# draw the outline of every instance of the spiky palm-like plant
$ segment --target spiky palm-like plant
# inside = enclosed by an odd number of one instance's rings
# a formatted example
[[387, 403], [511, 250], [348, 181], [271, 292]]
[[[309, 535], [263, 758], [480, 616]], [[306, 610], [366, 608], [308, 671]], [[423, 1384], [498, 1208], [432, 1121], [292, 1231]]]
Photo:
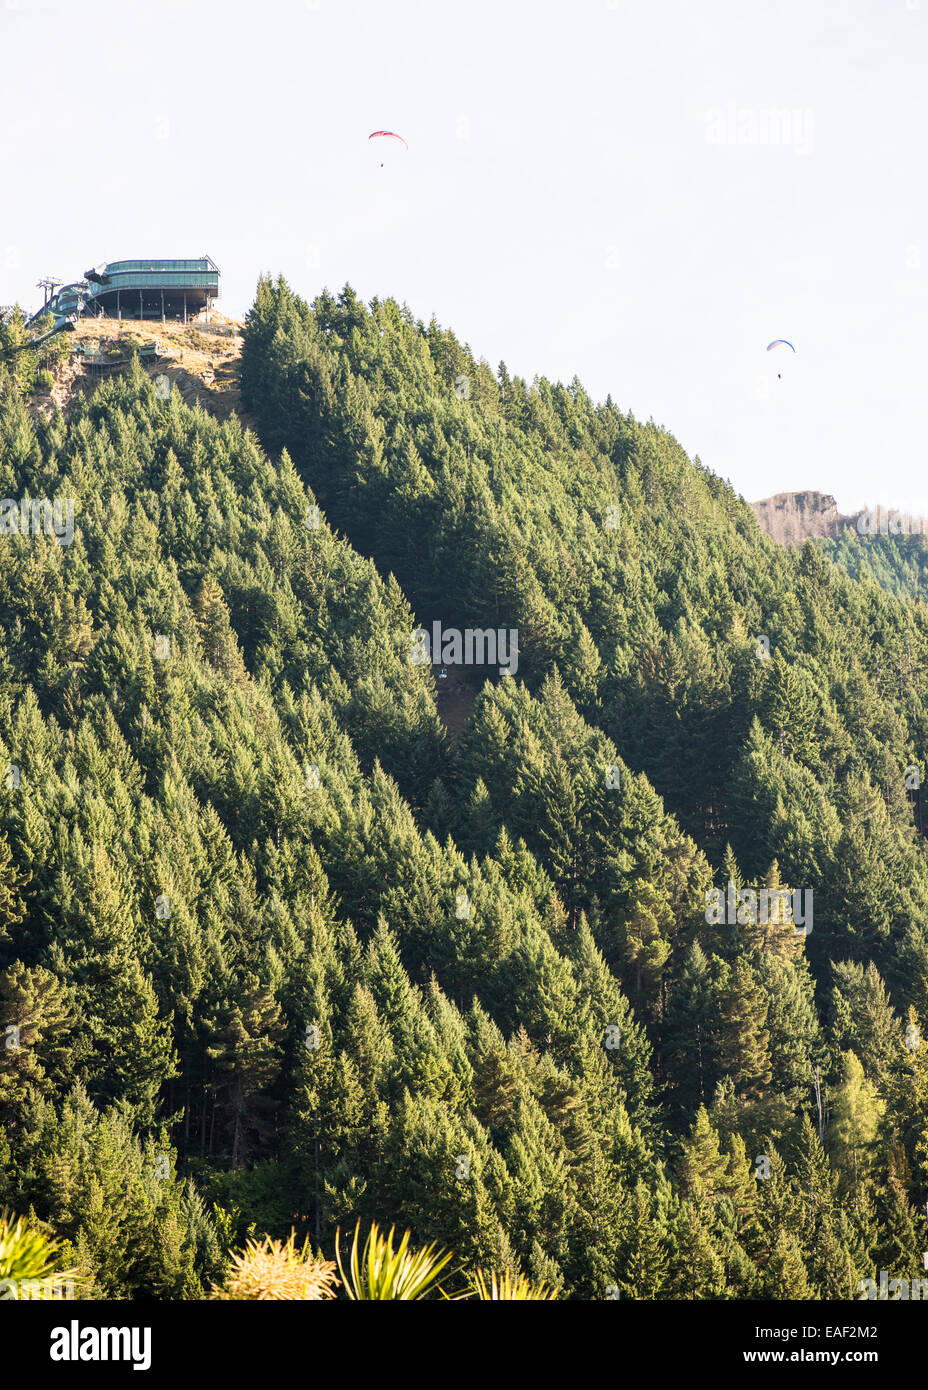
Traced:
[[534, 1286], [523, 1274], [515, 1275], [508, 1271], [498, 1274], [492, 1271], [487, 1277], [482, 1270], [477, 1269], [472, 1276], [472, 1288], [478, 1299], [483, 1301], [538, 1300], [552, 1301], [558, 1298], [558, 1292], [543, 1284]]
[[56, 1269], [56, 1258], [61, 1250], [61, 1243], [30, 1225], [21, 1217], [15, 1219], [3, 1210], [0, 1214], [0, 1283], [7, 1291], [5, 1297], [44, 1300], [73, 1296], [74, 1288], [81, 1278], [76, 1269]]
[[335, 1298], [335, 1262], [318, 1260], [312, 1254], [308, 1241], [298, 1250], [295, 1245], [295, 1232], [285, 1244], [266, 1235], [262, 1242], [248, 1241], [244, 1250], [233, 1255], [231, 1268], [222, 1286], [213, 1288], [209, 1298], [216, 1300], [299, 1300], [318, 1301]]
[[451, 1252], [441, 1252], [433, 1245], [418, 1249], [409, 1249], [410, 1231], [406, 1230], [398, 1245], [394, 1248], [394, 1226], [386, 1236], [374, 1222], [359, 1254], [360, 1220], [356, 1225], [347, 1271], [342, 1263], [338, 1231], [336, 1235], [336, 1255], [346, 1295], [351, 1300], [420, 1300], [432, 1293], [444, 1296], [438, 1277], [452, 1258]]

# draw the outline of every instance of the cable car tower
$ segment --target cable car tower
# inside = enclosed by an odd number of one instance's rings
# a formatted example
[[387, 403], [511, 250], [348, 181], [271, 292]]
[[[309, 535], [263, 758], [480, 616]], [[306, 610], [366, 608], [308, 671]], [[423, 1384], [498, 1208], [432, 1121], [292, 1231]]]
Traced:
[[37, 288], [42, 288], [44, 292], [44, 305], [47, 305], [55, 290], [59, 288], [62, 284], [61, 279], [51, 276], [46, 276], [37, 283]]

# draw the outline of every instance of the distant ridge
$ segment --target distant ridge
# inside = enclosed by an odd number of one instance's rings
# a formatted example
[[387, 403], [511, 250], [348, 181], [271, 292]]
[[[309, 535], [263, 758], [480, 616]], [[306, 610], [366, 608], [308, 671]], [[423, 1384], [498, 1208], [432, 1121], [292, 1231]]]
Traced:
[[861, 513], [839, 514], [834, 496], [814, 491], [780, 493], [751, 504], [761, 529], [779, 543], [791, 547], [799, 547], [809, 538], [836, 539], [849, 527], [861, 536], [892, 535], [906, 537], [928, 535], [928, 516], [880, 504], [862, 509]]
[[849, 525], [856, 526], [856, 515], [839, 514], [835, 498], [831, 495], [810, 490], [799, 492], [783, 492], [751, 504], [761, 529], [779, 543], [789, 546], [799, 547], [809, 538], [835, 538]]

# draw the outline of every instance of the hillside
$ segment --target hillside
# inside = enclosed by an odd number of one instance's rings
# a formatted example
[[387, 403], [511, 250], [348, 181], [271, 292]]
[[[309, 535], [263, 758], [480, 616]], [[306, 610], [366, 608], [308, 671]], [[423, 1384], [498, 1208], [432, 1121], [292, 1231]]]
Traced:
[[[0, 1203], [46, 1224], [97, 1296], [193, 1299], [229, 1274], [229, 1250], [256, 1232], [332, 1250], [337, 1231], [376, 1221], [450, 1248], [465, 1266], [525, 1273], [567, 1299], [849, 1299], [873, 1269], [919, 1277], [928, 1186], [928, 862], [919, 786], [928, 732], [928, 609], [833, 564], [826, 543], [787, 549], [764, 536], [750, 506], [666, 432], [568, 385], [493, 370], [447, 329], [386, 298], [364, 305], [349, 288], [307, 304], [282, 281], [262, 280], [242, 333], [240, 399], [255, 428], [161, 391], [137, 362], [47, 415], [30, 412], [20, 384], [0, 368], [0, 465], [5, 496], [74, 500], [73, 540], [8, 526], [0, 552], [5, 637], [0, 680], [0, 1024], [27, 1044], [0, 1052]], [[216, 392], [235, 372], [236, 338], [216, 335], [227, 351], [173, 336], [177, 369]], [[442, 647], [418, 661], [416, 630], [436, 624]]]
[[888, 592], [897, 596], [928, 600], [928, 526], [924, 519], [891, 509], [875, 508], [866, 514], [862, 526], [858, 526], [858, 515], [839, 515], [834, 497], [816, 492], [781, 493], [751, 505], [761, 529], [778, 543], [798, 549], [809, 539], [821, 540], [829, 557], [846, 573], [878, 584]]

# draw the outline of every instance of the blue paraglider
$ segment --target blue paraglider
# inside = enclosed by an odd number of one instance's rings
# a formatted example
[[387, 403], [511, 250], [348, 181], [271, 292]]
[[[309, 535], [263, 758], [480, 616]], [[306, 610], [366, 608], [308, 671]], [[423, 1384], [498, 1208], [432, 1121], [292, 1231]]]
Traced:
[[[780, 346], [789, 347], [794, 354], [796, 350], [792, 343], [787, 340], [781, 339], [777, 339], [768, 344], [767, 349], [768, 352], [774, 348]], [[781, 379], [781, 375], [778, 371], [778, 379]]]

